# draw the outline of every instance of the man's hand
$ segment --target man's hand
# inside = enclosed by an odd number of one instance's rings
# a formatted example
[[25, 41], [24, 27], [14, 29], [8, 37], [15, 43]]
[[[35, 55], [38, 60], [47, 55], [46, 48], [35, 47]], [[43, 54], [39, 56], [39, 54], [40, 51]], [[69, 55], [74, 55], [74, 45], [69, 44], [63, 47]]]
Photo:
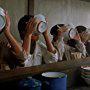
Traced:
[[4, 32], [5, 32], [9, 31], [10, 33], [10, 18], [7, 11], [5, 11], [5, 14], [6, 24], [4, 28], [5, 29]]
[[26, 35], [31, 35], [34, 30], [35, 24], [35, 20], [36, 19], [32, 18], [27, 22], [26, 21], [27, 26], [26, 24]]

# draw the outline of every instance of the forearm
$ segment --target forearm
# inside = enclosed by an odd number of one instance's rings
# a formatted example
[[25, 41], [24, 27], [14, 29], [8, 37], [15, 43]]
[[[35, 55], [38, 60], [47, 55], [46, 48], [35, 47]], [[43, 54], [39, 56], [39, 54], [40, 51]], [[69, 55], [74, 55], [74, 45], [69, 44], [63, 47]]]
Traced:
[[25, 35], [25, 36], [22, 46], [26, 53], [29, 54], [30, 52], [31, 39], [31, 35]]
[[9, 31], [5, 31], [4, 33], [8, 41], [11, 46], [12, 50], [14, 51], [16, 55], [18, 55], [22, 49], [21, 48], [15, 39], [11, 34]]
[[46, 34], [45, 33], [44, 38], [46, 42], [47, 50], [50, 52], [55, 53], [56, 51], [56, 50], [52, 44], [50, 40], [48, 35]]

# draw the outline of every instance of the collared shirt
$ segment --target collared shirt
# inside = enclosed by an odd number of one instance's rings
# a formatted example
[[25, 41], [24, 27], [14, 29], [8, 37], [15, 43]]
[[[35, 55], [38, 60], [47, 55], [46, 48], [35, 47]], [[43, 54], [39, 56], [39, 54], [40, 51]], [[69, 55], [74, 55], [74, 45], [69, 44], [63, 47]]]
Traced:
[[31, 55], [32, 54], [26, 55], [25, 54], [25, 59], [26, 59], [24, 63], [26, 68], [27, 67], [38, 65], [41, 65], [43, 61], [45, 61], [43, 62], [47, 64], [50, 63], [57, 62], [58, 60], [58, 56], [57, 52], [54, 54], [48, 51], [46, 45], [45, 44], [41, 42], [40, 44], [40, 42], [36, 42], [36, 46], [33, 54]]
[[[78, 53], [78, 56], [80, 53], [81, 57], [86, 57], [86, 54], [87, 52], [86, 52], [86, 47], [85, 46], [84, 43], [80, 42], [76, 45], [78, 50], [76, 50], [76, 48], [73, 48], [67, 45], [67, 44], [65, 44], [63, 40], [58, 42], [53, 42], [53, 45], [55, 46], [58, 52], [58, 56], [59, 56], [59, 61], [66, 59], [65, 60], [73, 60], [73, 59], [76, 59], [76, 57], [73, 57], [72, 54], [76, 53], [75, 54]], [[78, 58], [78, 57], [77, 58]]]
[[65, 46], [63, 39], [62, 37], [62, 40], [56, 42], [52, 41], [53, 44], [56, 49], [57, 49], [58, 53], [58, 59], [59, 61], [63, 60], [63, 56], [65, 51], [64, 45]]

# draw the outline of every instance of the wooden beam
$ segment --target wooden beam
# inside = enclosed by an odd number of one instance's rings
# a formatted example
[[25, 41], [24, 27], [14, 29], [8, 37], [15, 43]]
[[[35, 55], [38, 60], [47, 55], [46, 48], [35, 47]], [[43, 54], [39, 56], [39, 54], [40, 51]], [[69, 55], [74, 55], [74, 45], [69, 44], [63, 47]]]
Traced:
[[28, 0], [28, 14], [30, 15], [34, 15], [34, 0]]
[[25, 67], [19, 68], [14, 70], [6, 71], [0, 71], [0, 80], [1, 82], [4, 81], [11, 79], [12, 80], [13, 79], [17, 79], [22, 78], [27, 76], [31, 76], [37, 74], [48, 71], [62, 71], [68, 69], [75, 68], [79, 67], [83, 65], [89, 65], [90, 67], [90, 57], [87, 57], [87, 58], [75, 60], [67, 61], [58, 62], [50, 64], [46, 64], [37, 66]]

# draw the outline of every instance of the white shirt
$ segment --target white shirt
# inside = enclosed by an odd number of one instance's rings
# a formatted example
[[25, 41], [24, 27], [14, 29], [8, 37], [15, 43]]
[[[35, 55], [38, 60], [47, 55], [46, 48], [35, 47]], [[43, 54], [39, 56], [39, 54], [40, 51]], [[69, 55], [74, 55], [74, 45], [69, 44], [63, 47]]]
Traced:
[[[38, 65], [41, 65], [42, 64], [42, 60], [44, 60], [44, 61], [46, 64], [56, 62], [58, 61], [58, 54], [56, 53], [54, 54], [48, 51], [45, 44], [43, 43], [41, 43], [37, 42], [36, 45], [34, 52], [32, 55], [28, 54], [30, 55], [25, 55], [25, 59], [26, 59], [24, 63], [26, 68], [27, 67]], [[42, 59], [42, 58], [43, 58], [44, 59]]]
[[[63, 60], [63, 58], [64, 56], [66, 60], [72, 60], [72, 58], [71, 53], [74, 52], [75, 52], [73, 48], [64, 43], [63, 38], [62, 39], [57, 41], [58, 42], [53, 42], [53, 44], [56, 48], [58, 52], [58, 54], [59, 58], [58, 56], [59, 61]], [[81, 42], [80, 41], [77, 45], [78, 51], [79, 49], [78, 54], [79, 52], [83, 55], [80, 57], [86, 57], [86, 50], [85, 45]]]
[[65, 50], [64, 48], [65, 46], [63, 39], [64, 38], [60, 38], [62, 39], [56, 42], [52, 42], [54, 46], [54, 48], [55, 46], [58, 52], [58, 57], [59, 61], [64, 59], [63, 58], [63, 57]]

